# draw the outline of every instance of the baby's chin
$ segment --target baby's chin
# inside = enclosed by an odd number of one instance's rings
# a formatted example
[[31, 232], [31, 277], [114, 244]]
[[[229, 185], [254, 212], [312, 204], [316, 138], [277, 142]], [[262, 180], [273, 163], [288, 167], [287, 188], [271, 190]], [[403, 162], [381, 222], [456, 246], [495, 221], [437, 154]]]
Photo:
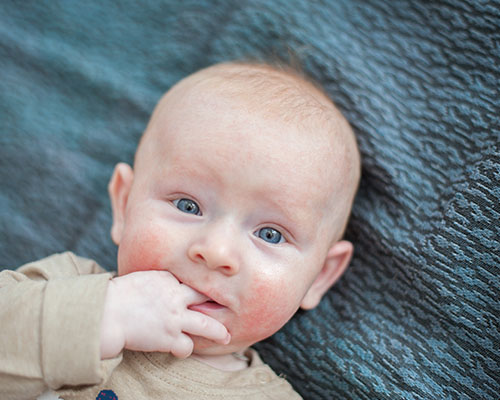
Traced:
[[226, 345], [222, 345], [202, 337], [192, 336], [194, 347], [193, 354], [202, 355], [224, 355], [245, 350], [249, 346], [238, 346], [234, 344], [230, 343]]

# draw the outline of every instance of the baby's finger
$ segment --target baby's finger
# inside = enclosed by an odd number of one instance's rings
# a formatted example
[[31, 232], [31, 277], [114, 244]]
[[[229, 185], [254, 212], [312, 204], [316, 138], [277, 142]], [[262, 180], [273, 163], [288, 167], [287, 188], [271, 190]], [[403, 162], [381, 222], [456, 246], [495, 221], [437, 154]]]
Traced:
[[196, 311], [188, 310], [186, 316], [183, 326], [183, 331], [192, 335], [203, 337], [217, 342], [223, 344], [228, 344], [231, 337], [224, 325], [215, 319]]
[[183, 359], [188, 357], [192, 354], [194, 347], [193, 341], [190, 337], [184, 334], [180, 334], [175, 340], [172, 344], [170, 352], [176, 357]]
[[181, 284], [182, 290], [183, 295], [187, 305], [200, 304], [208, 300], [209, 300], [209, 298], [201, 293], [193, 289], [189, 286], [184, 284]]

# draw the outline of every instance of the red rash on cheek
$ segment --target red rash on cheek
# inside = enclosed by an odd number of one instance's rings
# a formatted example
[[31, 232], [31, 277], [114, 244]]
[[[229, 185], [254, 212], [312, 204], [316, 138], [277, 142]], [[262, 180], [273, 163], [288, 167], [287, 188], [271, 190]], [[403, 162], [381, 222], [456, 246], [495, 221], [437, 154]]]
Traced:
[[164, 269], [163, 261], [165, 255], [169, 253], [169, 249], [165, 245], [165, 241], [160, 241], [157, 236], [151, 235], [143, 235], [139, 238], [136, 236], [129, 238], [124, 238], [119, 247], [118, 262], [119, 260], [119, 274], [123, 275], [138, 271], [157, 270]]
[[238, 334], [239, 338], [251, 342], [259, 341], [273, 334], [283, 326], [293, 315], [298, 307], [290, 290], [283, 282], [266, 281], [262, 279], [255, 283], [250, 295], [245, 300], [245, 308], [239, 316], [239, 323], [238, 331], [232, 334]]

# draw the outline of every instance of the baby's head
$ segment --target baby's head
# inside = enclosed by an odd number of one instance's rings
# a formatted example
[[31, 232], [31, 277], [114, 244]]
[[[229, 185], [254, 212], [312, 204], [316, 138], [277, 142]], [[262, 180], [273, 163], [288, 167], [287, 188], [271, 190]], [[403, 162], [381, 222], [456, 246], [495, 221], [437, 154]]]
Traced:
[[349, 124], [323, 92], [294, 72], [265, 65], [229, 63], [212, 66], [187, 77], [172, 88], [159, 102], [138, 147], [133, 170], [127, 164], [118, 164], [109, 186], [113, 209], [112, 238], [118, 246], [118, 271], [120, 275], [141, 270], [168, 270], [181, 282], [210, 297], [213, 301], [192, 307], [222, 322], [231, 334], [232, 342], [225, 346], [195, 337], [195, 354], [223, 354], [241, 350], [271, 335], [283, 326], [299, 308], [312, 309], [346, 269], [352, 254], [352, 245], [342, 239], [360, 176], [360, 161], [355, 139]]

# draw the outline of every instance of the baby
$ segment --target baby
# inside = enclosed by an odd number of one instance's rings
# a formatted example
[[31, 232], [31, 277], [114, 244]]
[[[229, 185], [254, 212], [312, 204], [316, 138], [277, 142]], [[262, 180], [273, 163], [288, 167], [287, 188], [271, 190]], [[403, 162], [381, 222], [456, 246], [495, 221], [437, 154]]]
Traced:
[[3, 343], [0, 348], [0, 398], [34, 398], [50, 386], [63, 399], [96, 399], [111, 394], [121, 400], [137, 399], [300, 398], [285, 380], [276, 376], [249, 346], [277, 332], [299, 308], [312, 309], [348, 266], [354, 247], [342, 238], [359, 180], [360, 158], [350, 125], [321, 90], [295, 72], [262, 64], [226, 63], [206, 68], [177, 83], [159, 102], [138, 147], [133, 168], [124, 163], [117, 164], [109, 185], [113, 214], [112, 239], [118, 246], [118, 276], [113, 278], [93, 262], [65, 253], [0, 274], [0, 303]]

